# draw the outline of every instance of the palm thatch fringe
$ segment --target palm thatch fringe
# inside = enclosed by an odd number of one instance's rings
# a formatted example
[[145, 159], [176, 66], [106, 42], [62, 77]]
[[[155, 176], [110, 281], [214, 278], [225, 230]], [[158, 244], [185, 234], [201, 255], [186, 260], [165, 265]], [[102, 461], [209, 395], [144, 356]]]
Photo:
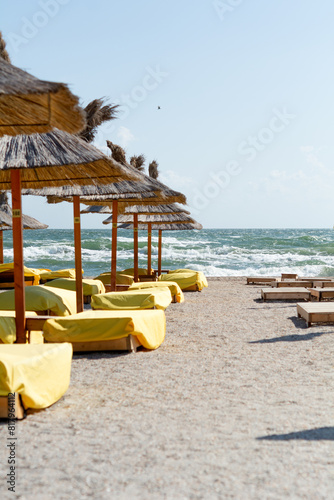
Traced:
[[134, 168], [141, 172], [144, 172], [144, 165], [146, 160], [144, 155], [142, 154], [137, 156], [135, 155], [130, 158], [130, 165]]
[[11, 61], [8, 53], [6, 49], [6, 44], [3, 38], [2, 33], [0, 30], [0, 58], [4, 59], [6, 62], [11, 63]]
[[119, 163], [123, 164], [127, 164], [125, 151], [124, 150], [123, 148], [119, 146], [114, 144], [110, 141], [106, 141], [108, 147], [111, 151], [112, 158]]
[[158, 165], [157, 161], [153, 160], [149, 165], [149, 176], [154, 179], [157, 179], [159, 174], [158, 169]]
[[[152, 214], [138, 214], [138, 222], [143, 224], [150, 223], [154, 224], [169, 223], [171, 224], [180, 222], [189, 223], [195, 223], [194, 219], [188, 215], [182, 212], [176, 214], [170, 213], [162, 214], [164, 213]], [[117, 221], [119, 223], [133, 223], [133, 214], [119, 214]], [[106, 225], [113, 222], [113, 215], [112, 215], [102, 222]]]
[[[184, 223], [162, 224], [156, 224], [152, 225], [152, 229], [155, 230], [171, 231], [174, 230], [199, 230], [203, 229], [203, 227], [200, 223], [196, 222], [194, 223]], [[122, 229], [129, 229], [133, 230], [133, 224], [122, 224], [118, 226], [118, 227]], [[138, 224], [138, 229], [147, 231], [148, 229], [148, 225], [146, 224]]]
[[[127, 207], [122, 211], [127, 214], [138, 214], [161, 213], [177, 213], [182, 212], [190, 216], [190, 212], [185, 210], [183, 207], [180, 207], [175, 204], [157, 205], [141, 205], [135, 204]], [[89, 213], [98, 214], [112, 214], [112, 210], [111, 207], [107, 206], [92, 205], [87, 207], [80, 212], [83, 214], [91, 214]]]
[[81, 138], [88, 142], [92, 142], [94, 139], [97, 132], [97, 128], [103, 123], [115, 119], [117, 116], [119, 105], [115, 105], [105, 104], [103, 98], [99, 98], [101, 99], [96, 99], [90, 102], [84, 109], [86, 116], [86, 128], [77, 135]]
[[44, 81], [40, 80], [0, 58], [0, 136], [5, 135], [44, 133], [56, 128], [72, 133], [80, 132], [85, 126], [85, 116], [83, 111], [79, 106], [78, 98], [72, 94], [66, 84]]
[[145, 183], [140, 174], [127, 165], [121, 165], [106, 156], [96, 148], [75, 136], [56, 129], [52, 132], [43, 134], [8, 136], [0, 137], [0, 190], [11, 189], [10, 169], [21, 169], [21, 181], [23, 189], [39, 189], [43, 187], [71, 185], [83, 185], [108, 184], [125, 180], [140, 180]]

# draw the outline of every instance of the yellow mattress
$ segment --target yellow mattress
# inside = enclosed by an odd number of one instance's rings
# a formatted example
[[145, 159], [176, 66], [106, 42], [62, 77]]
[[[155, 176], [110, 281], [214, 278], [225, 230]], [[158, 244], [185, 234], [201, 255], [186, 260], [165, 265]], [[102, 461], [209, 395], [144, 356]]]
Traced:
[[[33, 281], [34, 286], [39, 284], [40, 276], [38, 271], [37, 270], [28, 268], [24, 266], [24, 276], [33, 277], [34, 277], [34, 283]], [[14, 263], [7, 263], [5, 264], [0, 264], [0, 274], [4, 272], [13, 271], [14, 273]]]
[[[11, 310], [2, 310], [0, 313], [0, 343], [7, 344], [13, 344], [16, 340], [16, 332], [15, 315], [15, 311]], [[26, 311], [27, 316], [37, 316], [36, 312], [30, 311]], [[44, 343], [42, 338], [40, 343]]]
[[126, 309], [130, 310], [145, 309], [151, 309], [156, 308], [165, 310], [170, 304], [172, 300], [172, 296], [168, 287], [163, 287], [159, 288], [155, 288], [122, 292], [114, 292], [92, 296], [91, 307], [95, 310], [119, 310]]
[[[134, 278], [133, 277], [129, 275], [125, 275], [117, 271], [116, 276], [116, 284], [119, 284], [130, 285], [134, 282]], [[106, 272], [101, 274], [95, 278], [95, 280], [99, 280], [105, 285], [110, 284], [111, 282], [111, 274], [110, 272]]]
[[139, 290], [143, 290], [145, 289], [165, 287], [167, 286], [170, 290], [172, 297], [175, 297], [178, 303], [182, 303], [184, 300], [184, 296], [182, 291], [178, 284], [175, 282], [168, 281], [164, 282], [156, 281], [158, 282], [144, 282], [134, 283], [130, 287], [128, 291]]
[[186, 289], [195, 285], [198, 287], [198, 290], [202, 290], [203, 288], [208, 286], [208, 284], [205, 276], [202, 272], [198, 271], [183, 271], [181, 272], [171, 272], [167, 274], [163, 274], [159, 277], [159, 281], [165, 283], [171, 281], [178, 283], [178, 284], [182, 290], [186, 290]]
[[[82, 279], [83, 289], [83, 296], [90, 296], [94, 294], [98, 294], [105, 293], [105, 289], [104, 284], [99, 280], [95, 279]], [[69, 278], [59, 278], [51, 281], [45, 284], [46, 287], [65, 289], [67, 290], [76, 291], [76, 280]]]
[[148, 349], [155, 349], [159, 347], [165, 338], [166, 326], [165, 314], [163, 310], [111, 311], [99, 310], [97, 311], [86, 311], [66, 318], [50, 319], [45, 322], [44, 329], [44, 337], [47, 342], [85, 342], [100, 341], [118, 339], [126, 337], [130, 334], [136, 336], [139, 343]]
[[[76, 313], [76, 293], [72, 291], [38, 285], [38, 286], [25, 287], [25, 292], [26, 310], [39, 312], [49, 310], [55, 315], [65, 316]], [[0, 310], [15, 310], [15, 303], [14, 290], [10, 290], [0, 293]]]
[[75, 269], [64, 269], [53, 271], [45, 270], [41, 269], [40, 271], [39, 269], [40, 278], [44, 280], [51, 280], [59, 278], [70, 278], [75, 279], [76, 275], [75, 274]]
[[67, 390], [70, 382], [70, 377], [72, 353], [72, 345], [68, 343], [60, 344], [48, 344], [36, 345], [26, 344], [0, 345], [0, 396], [6, 396], [10, 393], [16, 392], [20, 394], [25, 408], [33, 408], [37, 409], [46, 408], [60, 399]]
[[[134, 268], [129, 268], [122, 271], [120, 272], [123, 274], [127, 275], [134, 276]], [[146, 275], [148, 274], [147, 270], [148, 272], [147, 268], [138, 268], [138, 275]], [[151, 270], [151, 274], [154, 272], [152, 268]]]

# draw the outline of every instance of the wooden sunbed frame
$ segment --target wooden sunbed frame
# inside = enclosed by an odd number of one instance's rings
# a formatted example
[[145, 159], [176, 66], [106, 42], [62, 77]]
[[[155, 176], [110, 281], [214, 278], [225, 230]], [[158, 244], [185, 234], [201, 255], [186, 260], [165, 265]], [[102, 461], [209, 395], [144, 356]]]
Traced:
[[289, 279], [287, 280], [294, 279], [298, 279], [298, 274], [292, 273], [282, 273], [281, 276], [281, 280], [284, 280]]
[[296, 290], [291, 290], [291, 286], [286, 288], [269, 288], [261, 289], [261, 296], [264, 303], [267, 300], [299, 300], [301, 299], [310, 300], [310, 296], [311, 294], [309, 290], [298, 287]]
[[295, 288], [298, 287], [307, 288], [312, 287], [313, 283], [312, 281], [302, 281], [296, 280], [296, 281], [286, 279], [288, 280], [278, 281], [274, 282], [271, 284], [273, 288], [286, 288], [291, 287]]
[[[137, 337], [130, 334], [126, 337], [119, 339], [100, 341], [78, 342], [72, 342], [73, 352], [103, 351], [119, 351], [136, 352], [137, 348], [141, 346], [137, 339]], [[39, 331], [43, 330], [44, 322], [51, 318], [47, 316], [39, 316], [35, 317], [26, 317], [26, 329], [28, 334], [32, 331]], [[64, 317], [52, 317], [52, 319], [62, 318]]]
[[[0, 273], [0, 289], [14, 289], [15, 285], [14, 284], [14, 272], [12, 271], [7, 271]], [[33, 276], [24, 276], [25, 286], [32, 286], [34, 283], [35, 277]]]
[[[14, 412], [10, 411], [10, 413], [14, 413], [15, 417], [13, 417], [20, 420], [25, 417], [25, 411], [19, 394], [18, 393], [14, 393]], [[3, 419], [8, 419], [8, 413], [9, 415], [8, 406], [8, 396], [0, 396], [0, 418]]]
[[274, 277], [247, 277], [246, 280], [247, 280], [247, 284], [267, 284], [278, 280]]
[[334, 323], [334, 304], [330, 302], [310, 302], [307, 304], [297, 304], [297, 312], [298, 318], [302, 318], [305, 319], [307, 327], [310, 327], [312, 323], [318, 322], [323, 323]]
[[326, 298], [334, 298], [334, 287], [330, 288], [329, 287], [325, 287], [323, 288], [310, 288], [311, 297], [315, 297], [315, 298], [318, 302]]

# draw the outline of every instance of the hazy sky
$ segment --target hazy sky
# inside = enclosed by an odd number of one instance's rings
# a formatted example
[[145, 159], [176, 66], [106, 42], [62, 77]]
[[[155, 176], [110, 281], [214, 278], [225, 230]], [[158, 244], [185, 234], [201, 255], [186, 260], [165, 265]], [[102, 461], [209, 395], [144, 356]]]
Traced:
[[[0, 0], [0, 25], [13, 63], [42, 79], [66, 82], [85, 105], [94, 98], [109, 97], [110, 102], [122, 104], [120, 119], [101, 128], [96, 141], [97, 146], [105, 150], [105, 140], [109, 139], [125, 147], [128, 155], [144, 153], [149, 161], [158, 159], [162, 181], [186, 194], [193, 216], [206, 227], [332, 227], [334, 223], [334, 147], [333, 143], [334, 87], [333, 51], [334, 43], [334, 1], [315, 2], [310, 0], [117, 0]], [[42, 198], [24, 198], [24, 211], [53, 227], [72, 227], [72, 205], [65, 203], [49, 207]], [[102, 227], [102, 217], [87, 215], [82, 217], [83, 227]]]

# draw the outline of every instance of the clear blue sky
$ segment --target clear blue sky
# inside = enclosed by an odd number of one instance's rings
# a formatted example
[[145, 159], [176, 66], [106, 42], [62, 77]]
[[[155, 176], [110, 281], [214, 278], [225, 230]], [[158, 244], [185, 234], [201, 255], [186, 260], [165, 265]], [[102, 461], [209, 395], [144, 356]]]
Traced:
[[[106, 139], [121, 143], [129, 155], [144, 153], [149, 160], [158, 159], [162, 181], [186, 194], [194, 217], [206, 227], [332, 227], [334, 220], [334, 148], [333, 144], [334, 86], [333, 52], [334, 42], [334, 1], [326, 0], [317, 3], [310, 0], [220, 0], [122, 0], [16, 0], [0, 3], [1, 26], [13, 63], [42, 79], [66, 82], [85, 106], [92, 99], [105, 96], [122, 105], [121, 118], [109, 126], [102, 127], [95, 144], [104, 149]], [[68, 203], [49, 207], [43, 199], [24, 198], [24, 211], [55, 227], [71, 227], [72, 207]], [[101, 217], [83, 216], [83, 227], [101, 227]]]

